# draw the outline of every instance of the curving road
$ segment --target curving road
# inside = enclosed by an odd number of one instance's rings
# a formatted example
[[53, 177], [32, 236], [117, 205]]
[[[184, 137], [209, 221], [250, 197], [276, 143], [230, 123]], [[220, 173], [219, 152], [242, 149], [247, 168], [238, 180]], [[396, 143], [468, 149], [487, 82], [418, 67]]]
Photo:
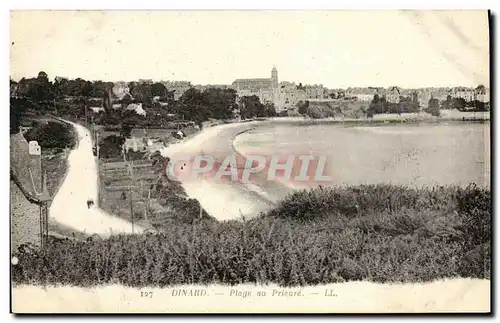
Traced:
[[[63, 183], [53, 200], [49, 213], [50, 217], [59, 223], [72, 229], [89, 234], [106, 235], [124, 233], [132, 233], [131, 223], [125, 220], [109, 215], [98, 207], [98, 178], [96, 161], [92, 149], [91, 136], [89, 130], [78, 124], [64, 120], [64, 122], [73, 125], [78, 135], [78, 146], [70, 152], [68, 159], [68, 171]], [[95, 206], [88, 209], [86, 202], [89, 198], [95, 201]], [[135, 225], [134, 233], [141, 233], [144, 229]]]

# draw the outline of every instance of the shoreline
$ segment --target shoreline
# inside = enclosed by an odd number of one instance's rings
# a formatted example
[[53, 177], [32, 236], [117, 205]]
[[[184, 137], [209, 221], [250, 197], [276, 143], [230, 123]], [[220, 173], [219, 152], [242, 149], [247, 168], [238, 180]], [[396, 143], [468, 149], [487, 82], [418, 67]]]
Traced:
[[[439, 117], [427, 116], [423, 116], [420, 114], [412, 114], [412, 113], [397, 115], [399, 114], [379, 114], [372, 118], [360, 118], [356, 119], [352, 118], [320, 118], [316, 119], [308, 117], [306, 118], [297, 116], [291, 117], [279, 117], [265, 118], [265, 120], [274, 123], [307, 124], [358, 124], [365, 125], [394, 124], [428, 124], [453, 123], [491, 123], [490, 112], [462, 112], [446, 110], [442, 110], [440, 111], [447, 111]], [[488, 117], [476, 117], [475, 114], [482, 114]]]
[[[181, 185], [185, 191], [189, 198], [197, 200], [206, 212], [219, 221], [234, 220], [241, 218], [251, 218], [270, 208], [274, 204], [270, 200], [263, 195], [246, 187], [240, 183], [223, 183], [205, 180], [197, 181], [180, 181]], [[202, 154], [208, 150], [215, 152], [216, 156], [212, 156], [217, 160], [217, 154], [224, 157], [230, 154], [234, 154], [231, 144], [235, 134], [243, 131], [241, 127], [252, 128], [257, 122], [238, 122], [236, 123], [229, 123], [206, 128], [201, 131], [195, 136], [185, 141], [166, 147], [160, 151], [164, 157], [170, 157], [176, 155], [192, 156], [198, 154]]]
[[[196, 199], [208, 213], [218, 220], [236, 220], [241, 212], [245, 216], [255, 217], [260, 211], [268, 210], [290, 193], [296, 190], [307, 189], [308, 187], [289, 185], [280, 181], [276, 181], [272, 183], [266, 183], [266, 188], [271, 185], [269, 190], [263, 189], [256, 183], [241, 183], [227, 184], [209, 183], [205, 179], [196, 184], [181, 182], [181, 184], [189, 198]], [[181, 152], [188, 155], [192, 155], [210, 151], [210, 147], [217, 141], [214, 151], [218, 154], [225, 153], [222, 159], [231, 154], [235, 154], [237, 158], [245, 159], [245, 153], [236, 148], [235, 141], [238, 136], [253, 130], [260, 125], [273, 124], [277, 125], [296, 124], [317, 125], [326, 124], [348, 124], [362, 126], [377, 126], [387, 124], [387, 122], [381, 121], [359, 120], [353, 121], [322, 119], [304, 119], [300, 117], [293, 117], [289, 118], [265, 118], [240, 122], [225, 123], [206, 128], [186, 140], [164, 148], [160, 151], [164, 157]], [[234, 205], [237, 201], [233, 199], [222, 200], [218, 203], [230, 204], [234, 212], [233, 216], [212, 214], [209, 210], [215, 210], [214, 202], [207, 195], [215, 196], [215, 192], [227, 195], [230, 189], [234, 191], [232, 195], [243, 193], [250, 200], [242, 201], [241, 208]], [[420, 123], [425, 124], [447, 124], [451, 119], [436, 119], [429, 122], [425, 121], [411, 122], [407, 123], [398, 121], [388, 123], [393, 124], [412, 125]], [[245, 214], [240, 209], [250, 209], [249, 202], [258, 204], [264, 200], [267, 207], [259, 206], [258, 211]], [[456, 124], [464, 124], [462, 120], [455, 119]], [[216, 160], [221, 159], [214, 156]]]

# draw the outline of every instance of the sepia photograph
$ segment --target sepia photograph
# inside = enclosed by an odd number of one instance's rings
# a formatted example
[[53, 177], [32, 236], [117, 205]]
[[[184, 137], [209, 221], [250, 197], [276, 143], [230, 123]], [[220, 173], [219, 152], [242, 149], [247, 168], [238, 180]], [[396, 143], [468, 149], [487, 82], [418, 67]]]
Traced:
[[492, 240], [491, 118], [490, 37], [493, 17], [489, 10], [332, 10], [174, 11], [11, 10], [10, 15], [10, 312], [14, 314], [83, 313], [185, 314], [330, 313], [490, 313]]

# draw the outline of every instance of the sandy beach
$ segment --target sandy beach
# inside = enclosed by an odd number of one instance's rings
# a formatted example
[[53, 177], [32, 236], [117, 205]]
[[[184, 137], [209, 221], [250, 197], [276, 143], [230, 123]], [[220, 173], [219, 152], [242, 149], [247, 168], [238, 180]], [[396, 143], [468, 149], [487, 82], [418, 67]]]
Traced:
[[[208, 179], [183, 181], [182, 185], [188, 195], [189, 196], [198, 200], [204, 209], [218, 220], [230, 220], [253, 217], [266, 210], [274, 204], [259, 188], [252, 185], [234, 182], [220, 182]], [[207, 153], [218, 159], [223, 159], [229, 155], [235, 154], [232, 144], [235, 136], [239, 133], [255, 126], [259, 122], [248, 122], [244, 123], [236, 123], [220, 125], [204, 129], [195, 136], [183, 142], [180, 142], [165, 148], [161, 151], [162, 155], [168, 157], [177, 155], [192, 156], [200, 154]], [[185, 171], [189, 170], [189, 164], [188, 166]]]

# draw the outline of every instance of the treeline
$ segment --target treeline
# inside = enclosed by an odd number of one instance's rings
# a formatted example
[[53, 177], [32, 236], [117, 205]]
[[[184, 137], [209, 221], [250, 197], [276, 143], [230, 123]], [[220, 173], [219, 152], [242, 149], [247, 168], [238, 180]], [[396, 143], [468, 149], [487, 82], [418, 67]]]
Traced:
[[[178, 100], [174, 100], [175, 91], [167, 88], [163, 83], [131, 82], [127, 84], [129, 94], [118, 97], [112, 92], [114, 82], [90, 81], [79, 78], [73, 80], [57, 77], [52, 83], [45, 72], [40, 72], [36, 78], [24, 78], [17, 82], [10, 80], [11, 94], [11, 115], [15, 118], [27, 109], [40, 113], [45, 113], [49, 112], [63, 117], [80, 118], [94, 114], [96, 122], [103, 125], [119, 125], [123, 123], [139, 126], [163, 126], [166, 122], [175, 119], [189, 120], [201, 125], [203, 121], [211, 119], [229, 119], [240, 115], [245, 118], [272, 116], [276, 113], [273, 104], [262, 104], [257, 97], [243, 97], [238, 103], [236, 90], [231, 89], [209, 88], [201, 91], [192, 87], [183, 93]], [[142, 116], [132, 111], [127, 110], [130, 104], [140, 104], [146, 115]], [[85, 108], [90, 106], [103, 107], [105, 113], [95, 113]], [[113, 105], [118, 105], [119, 109], [113, 109]]]
[[471, 101], [467, 101], [463, 98], [452, 98], [449, 94], [446, 100], [440, 101], [440, 103], [438, 99], [440, 109], [448, 110], [452, 109], [456, 109], [460, 111], [474, 111], [481, 112], [490, 110], [490, 102], [484, 102], [476, 100]]
[[[384, 96], [380, 97], [377, 93], [370, 104], [366, 112], [367, 116], [371, 117], [375, 114], [380, 114], [389, 113], [393, 114], [410, 113], [415, 113], [420, 111], [420, 106], [416, 95], [409, 97], [401, 97], [399, 103], [388, 102]], [[476, 100], [472, 101], [467, 101], [463, 98], [452, 98], [449, 94], [447, 99], [442, 101], [436, 98], [430, 98], [428, 102], [428, 106], [423, 110], [435, 116], [439, 116], [440, 114], [439, 110], [443, 109], [447, 110], [452, 109], [456, 109], [460, 111], [489, 111], [490, 107], [490, 103], [488, 101], [487, 103]]]
[[142, 103], [142, 109], [146, 112], [145, 115], [139, 115], [134, 110], [120, 109], [116, 110], [112, 109], [107, 110], [103, 113], [97, 113], [95, 119], [98, 124], [105, 125], [122, 125], [140, 127], [166, 127], [173, 121], [192, 121], [196, 124], [201, 127], [203, 122], [212, 119], [229, 119], [234, 118], [238, 110], [238, 106], [236, 102], [236, 91], [229, 89], [224, 89], [210, 88], [203, 91], [192, 88], [188, 90], [176, 101], [168, 99], [168, 102], [160, 101], [153, 102], [150, 105], [135, 98], [129, 103]]
[[385, 96], [381, 97], [376, 93], [368, 108], [366, 112], [367, 116], [371, 117], [375, 114], [394, 113], [398, 114], [405, 113], [414, 113], [420, 111], [419, 103], [416, 94], [409, 97], [402, 97], [399, 103], [393, 103], [387, 101]]

